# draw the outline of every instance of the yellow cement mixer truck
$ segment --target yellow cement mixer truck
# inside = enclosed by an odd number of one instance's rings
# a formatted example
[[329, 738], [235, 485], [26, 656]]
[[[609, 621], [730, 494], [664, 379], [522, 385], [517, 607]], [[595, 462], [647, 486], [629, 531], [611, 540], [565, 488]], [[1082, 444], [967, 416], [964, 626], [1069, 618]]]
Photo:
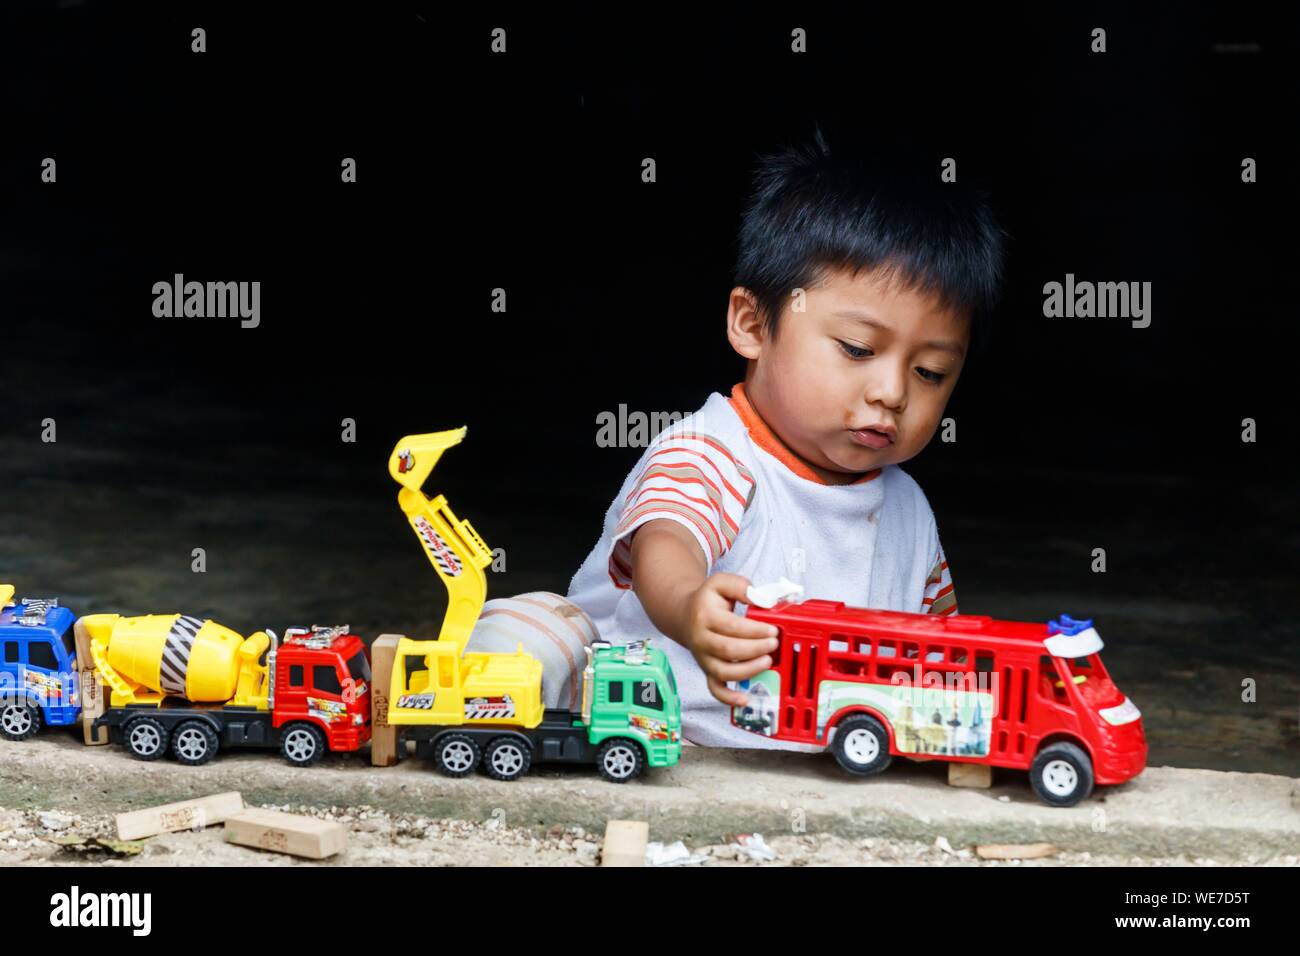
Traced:
[[369, 663], [364, 643], [344, 627], [289, 628], [282, 644], [273, 632], [260, 631], [247, 638], [215, 622], [180, 614], [125, 617], [111, 613], [81, 617], [77, 627], [85, 629], [94, 671], [88, 678], [102, 680], [106, 710], [93, 721], [139, 760], [155, 760], [170, 751], [181, 764], [200, 765], [212, 759], [221, 747], [277, 748], [291, 764], [306, 766], [316, 762], [327, 751], [355, 751], [370, 739]]

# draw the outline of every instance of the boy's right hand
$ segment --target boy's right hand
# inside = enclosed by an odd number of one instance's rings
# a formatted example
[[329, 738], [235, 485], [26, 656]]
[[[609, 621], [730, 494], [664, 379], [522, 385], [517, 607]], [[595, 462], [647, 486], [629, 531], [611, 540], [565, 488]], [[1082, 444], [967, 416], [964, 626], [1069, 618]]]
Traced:
[[743, 706], [748, 700], [746, 693], [728, 688], [725, 682], [743, 680], [770, 668], [773, 662], [771, 654], [778, 648], [778, 628], [774, 625], [749, 619], [734, 613], [734, 603], [746, 601], [746, 590], [752, 583], [742, 576], [720, 572], [710, 576], [688, 597], [685, 615], [687, 644], [706, 676], [709, 690], [717, 700], [731, 706]]

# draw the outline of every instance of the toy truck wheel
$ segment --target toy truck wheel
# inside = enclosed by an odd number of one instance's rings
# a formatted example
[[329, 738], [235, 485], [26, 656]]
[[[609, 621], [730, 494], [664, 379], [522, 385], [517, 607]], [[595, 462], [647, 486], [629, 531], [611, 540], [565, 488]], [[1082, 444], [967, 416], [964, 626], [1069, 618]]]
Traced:
[[636, 777], [642, 772], [645, 762], [644, 754], [639, 744], [623, 738], [611, 738], [603, 743], [597, 752], [596, 761], [598, 770], [605, 779], [615, 783], [623, 783]]
[[0, 712], [0, 733], [7, 739], [17, 741], [32, 737], [39, 731], [41, 724], [41, 713], [39, 708], [30, 701], [17, 701], [5, 705]]
[[298, 723], [290, 726], [284, 734], [281, 743], [281, 753], [290, 764], [302, 767], [313, 765], [319, 761], [328, 748], [325, 736], [319, 728], [309, 723]]
[[874, 718], [865, 714], [847, 718], [837, 725], [831, 749], [840, 767], [853, 774], [863, 776], [876, 774], [888, 767], [892, 759], [889, 750], [888, 736], [883, 726]]
[[464, 777], [471, 773], [479, 763], [481, 756], [481, 750], [474, 738], [464, 734], [445, 734], [436, 741], [434, 756], [435, 764], [442, 773], [455, 777]]
[[529, 747], [517, 738], [511, 737], [499, 737], [489, 743], [484, 754], [483, 765], [487, 774], [495, 779], [506, 781], [517, 779], [528, 771], [531, 761], [531, 753]]
[[140, 717], [132, 720], [124, 727], [123, 736], [126, 747], [131, 754], [138, 759], [148, 761], [156, 760], [166, 752], [168, 743], [168, 732], [161, 722], [151, 717]]
[[219, 745], [217, 734], [206, 724], [200, 721], [187, 721], [179, 726], [173, 735], [172, 746], [173, 755], [182, 764], [196, 766], [207, 763], [216, 755]]
[[1061, 742], [1049, 745], [1041, 750], [1035, 758], [1030, 771], [1030, 782], [1039, 798], [1050, 805], [1064, 807], [1073, 806], [1088, 796], [1093, 789], [1094, 777], [1090, 758], [1082, 749], [1072, 743]]

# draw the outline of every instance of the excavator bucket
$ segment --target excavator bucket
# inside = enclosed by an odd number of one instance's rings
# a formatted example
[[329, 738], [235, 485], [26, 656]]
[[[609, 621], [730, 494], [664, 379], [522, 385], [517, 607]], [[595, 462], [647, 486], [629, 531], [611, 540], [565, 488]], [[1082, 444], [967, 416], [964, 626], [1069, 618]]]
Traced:
[[491, 551], [468, 521], [457, 518], [442, 495], [429, 499], [422, 490], [422, 485], [445, 450], [460, 443], [468, 432], [466, 428], [403, 437], [396, 445], [389, 459], [389, 473], [399, 485], [398, 501], [429, 560], [448, 590], [448, 606], [438, 639], [454, 643], [459, 652], [463, 650], [485, 602], [487, 586], [484, 570], [492, 561]]
[[467, 434], [467, 426], [456, 429], [403, 437], [396, 445], [389, 461], [390, 475], [404, 488], [418, 492], [444, 451], [460, 443]]

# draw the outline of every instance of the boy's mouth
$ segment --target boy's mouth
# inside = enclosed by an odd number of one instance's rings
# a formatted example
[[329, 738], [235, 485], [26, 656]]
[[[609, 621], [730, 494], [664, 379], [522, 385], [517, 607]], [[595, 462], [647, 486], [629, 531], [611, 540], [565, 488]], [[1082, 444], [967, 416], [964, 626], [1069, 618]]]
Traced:
[[859, 429], [851, 429], [850, 434], [855, 442], [876, 450], [882, 449], [893, 443], [896, 439], [896, 430], [889, 426], [875, 426]]

